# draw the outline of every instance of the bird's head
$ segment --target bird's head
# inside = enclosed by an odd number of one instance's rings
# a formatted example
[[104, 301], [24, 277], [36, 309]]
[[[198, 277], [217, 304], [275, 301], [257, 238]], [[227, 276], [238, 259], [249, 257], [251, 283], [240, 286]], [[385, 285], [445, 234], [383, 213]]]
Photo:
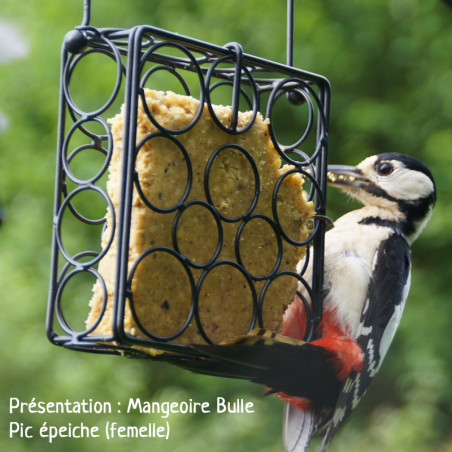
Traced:
[[389, 217], [398, 223], [410, 242], [416, 239], [431, 216], [431, 212], [436, 200], [436, 191], [434, 179], [429, 169], [420, 161], [410, 156], [396, 153], [385, 153], [368, 157], [356, 166], [328, 165], [328, 183], [348, 193], [366, 206], [374, 206], [388, 212]]

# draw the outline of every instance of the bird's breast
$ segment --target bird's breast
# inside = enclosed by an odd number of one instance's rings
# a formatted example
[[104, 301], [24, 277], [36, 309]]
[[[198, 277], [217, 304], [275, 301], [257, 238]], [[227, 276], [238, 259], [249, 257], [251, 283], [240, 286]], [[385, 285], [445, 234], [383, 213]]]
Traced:
[[387, 239], [393, 231], [389, 228], [362, 224], [352, 221], [341, 221], [336, 223], [335, 228], [328, 232], [325, 237], [324, 287], [327, 294], [324, 300], [324, 309], [336, 312], [338, 326], [353, 337], [357, 335], [361, 314], [367, 294], [368, 288], [372, 275], [376, 253], [381, 242]]

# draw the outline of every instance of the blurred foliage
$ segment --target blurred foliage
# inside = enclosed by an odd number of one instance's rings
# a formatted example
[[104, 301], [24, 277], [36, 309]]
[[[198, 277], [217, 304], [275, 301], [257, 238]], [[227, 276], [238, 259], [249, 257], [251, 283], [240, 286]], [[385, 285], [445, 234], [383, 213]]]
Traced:
[[[330, 137], [330, 162], [354, 164], [370, 154], [393, 150], [421, 158], [431, 169], [437, 181], [438, 201], [432, 220], [413, 249], [413, 273], [412, 288], [406, 312], [392, 349], [368, 394], [331, 445], [330, 451], [428, 452], [452, 450], [452, 368], [450, 283], [452, 226], [452, 11], [441, 1], [399, 0], [307, 0], [296, 3], [294, 65], [327, 76], [332, 86]], [[13, 451], [49, 450], [45, 439], [9, 439], [8, 424], [13, 421], [35, 426], [35, 437], [41, 423], [102, 425], [108, 420], [128, 425], [145, 425], [158, 420], [145, 414], [71, 415], [8, 414], [9, 397], [50, 401], [91, 399], [126, 404], [129, 396], [155, 401], [214, 401], [219, 396], [255, 402], [255, 414], [236, 415], [172, 415], [169, 420], [172, 429], [169, 441], [158, 439], [56, 439], [51, 450], [113, 450], [198, 451], [207, 445], [211, 451], [282, 451], [280, 432], [281, 402], [264, 396], [261, 388], [248, 383], [197, 376], [163, 364], [78, 353], [54, 347], [46, 340], [44, 326], [49, 272], [59, 74], [60, 46], [64, 34], [81, 21], [82, 1], [32, 0], [2, 0], [0, 20], [16, 26], [30, 49], [26, 58], [0, 60], [0, 207], [4, 220], [0, 230], [0, 283], [2, 298], [0, 387], [1, 449]], [[284, 63], [285, 59], [285, 4], [268, 0], [228, 1], [187, 0], [147, 1], [93, 0], [92, 25], [127, 28], [143, 22], [220, 45], [233, 41], [241, 42], [246, 52]], [[329, 213], [333, 218], [356, 205], [331, 190], [329, 197]], [[102, 87], [102, 74], [88, 87], [95, 96]]]

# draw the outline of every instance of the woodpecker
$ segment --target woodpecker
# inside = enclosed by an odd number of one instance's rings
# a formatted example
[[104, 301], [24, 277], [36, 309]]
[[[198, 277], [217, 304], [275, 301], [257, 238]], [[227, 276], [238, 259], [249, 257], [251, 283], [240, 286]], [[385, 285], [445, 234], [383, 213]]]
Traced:
[[[315, 332], [314, 340], [308, 343], [303, 342], [307, 323], [305, 308], [298, 294], [284, 313], [282, 335], [259, 328], [246, 335], [223, 344], [195, 346], [208, 358], [174, 362], [189, 369], [206, 374], [246, 379], [265, 385], [268, 391], [284, 400], [283, 427], [283, 441], [286, 452], [304, 452], [316, 432], [323, 435], [320, 451], [324, 451], [336, 432], [359, 402], [382, 363], [401, 319], [410, 285], [411, 257], [410, 245], [418, 236], [430, 218], [436, 199], [435, 183], [432, 174], [419, 160], [403, 154], [385, 153], [369, 157], [356, 166], [328, 165], [328, 184], [348, 193], [362, 203], [363, 207], [343, 215], [325, 235], [323, 298], [323, 317]], [[308, 265], [304, 276], [308, 282], [312, 276], [312, 268]], [[299, 294], [303, 294], [304, 287], [299, 287]]]

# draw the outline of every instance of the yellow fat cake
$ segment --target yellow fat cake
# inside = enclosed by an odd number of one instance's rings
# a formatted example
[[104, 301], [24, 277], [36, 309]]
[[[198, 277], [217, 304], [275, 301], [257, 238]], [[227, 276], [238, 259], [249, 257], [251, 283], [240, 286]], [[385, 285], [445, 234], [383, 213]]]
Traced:
[[[137, 144], [141, 143], [135, 162], [136, 179], [133, 194], [129, 250], [129, 277], [132, 295], [125, 312], [124, 327], [126, 332], [140, 338], [149, 338], [145, 331], [162, 338], [176, 334], [188, 321], [192, 306], [193, 288], [199, 284], [197, 311], [205, 334], [216, 343], [248, 332], [253, 317], [253, 293], [248, 280], [238, 266], [228, 262], [238, 262], [236, 247], [243, 266], [251, 275], [265, 277], [278, 265], [278, 270], [296, 271], [296, 265], [305, 253], [304, 247], [294, 246], [283, 239], [279, 244], [272, 223], [272, 196], [276, 183], [290, 167], [284, 166], [270, 139], [267, 121], [258, 114], [251, 128], [242, 134], [230, 135], [221, 130], [214, 122], [207, 107], [203, 106], [199, 120], [186, 132], [174, 135], [174, 139], [160, 135], [140, 102], [137, 123]], [[284, 178], [277, 196], [277, 209], [279, 221], [286, 235], [296, 241], [302, 241], [309, 235], [314, 206], [303, 198], [303, 180], [300, 174], [294, 173]], [[199, 101], [189, 96], [151, 90], [145, 90], [146, 105], [155, 121], [163, 127], [175, 131], [182, 129], [191, 123], [199, 108]], [[271, 282], [265, 297], [262, 310], [265, 327], [274, 331], [280, 330], [284, 310], [294, 297], [297, 286], [296, 278], [282, 275]], [[116, 272], [117, 242], [115, 237], [109, 250], [100, 262], [98, 270], [107, 287], [107, 306], [99, 323], [92, 334], [112, 334], [112, 303]], [[124, 110], [110, 121], [114, 140], [114, 150], [109, 168], [107, 191], [117, 212], [120, 194], [123, 127]], [[92, 327], [102, 313], [103, 299], [101, 283], [94, 284], [87, 327]], [[205, 343], [193, 316], [185, 332], [172, 341], [180, 344]], [[216, 116], [223, 125], [231, 124], [232, 107], [212, 106]], [[112, 229], [112, 214], [107, 211], [107, 224], [102, 239], [103, 248], [107, 246]], [[244, 127], [252, 119], [252, 112], [239, 112], [238, 127]], [[253, 281], [258, 299], [267, 278]], [[258, 183], [259, 190], [257, 204], [250, 212]], [[242, 216], [246, 213], [257, 216], [243, 224]], [[182, 259], [160, 247], [176, 249]], [[206, 185], [205, 172], [209, 158], [211, 162]], [[191, 166], [190, 172], [182, 149], [187, 152]], [[209, 194], [213, 208], [205, 207]], [[254, 171], [248, 156], [256, 163]], [[278, 264], [279, 245], [282, 259]], [[158, 213], [151, 205], [163, 210]], [[203, 266], [211, 263], [207, 272]], [[259, 182], [255, 177], [257, 168]]]

